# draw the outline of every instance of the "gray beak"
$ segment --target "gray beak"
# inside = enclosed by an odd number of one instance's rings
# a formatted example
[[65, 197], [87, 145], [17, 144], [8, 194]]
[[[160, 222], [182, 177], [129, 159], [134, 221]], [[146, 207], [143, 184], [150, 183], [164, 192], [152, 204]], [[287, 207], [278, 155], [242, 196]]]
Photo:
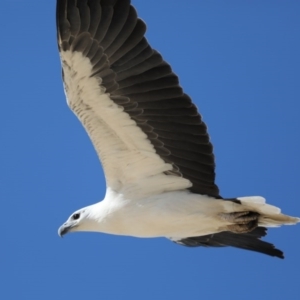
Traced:
[[60, 226], [58, 230], [58, 234], [61, 238], [62, 237], [69, 232], [71, 232], [69, 231], [77, 225], [75, 224], [74, 223], [69, 221], [69, 222], [64, 223], [61, 227]]

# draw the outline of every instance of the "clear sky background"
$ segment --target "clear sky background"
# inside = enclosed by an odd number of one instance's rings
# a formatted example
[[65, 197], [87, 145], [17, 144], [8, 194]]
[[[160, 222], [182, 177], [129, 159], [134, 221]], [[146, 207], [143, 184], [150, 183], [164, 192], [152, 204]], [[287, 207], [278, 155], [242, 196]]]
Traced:
[[[60, 63], [56, 43], [55, 0], [1, 0], [0, 19], [0, 34], [1, 38], [0, 57], [1, 144], [0, 167], [1, 230], [0, 265], [0, 299], [73, 299], [232, 299], [296, 299], [300, 294], [300, 225], [269, 230], [267, 239], [285, 252], [285, 261], [252, 252], [228, 248], [219, 249], [205, 248], [191, 249], [176, 245], [165, 239], [139, 239], [91, 233], [68, 234], [63, 240], [58, 237], [57, 229], [73, 211], [102, 199], [105, 192], [103, 173], [94, 150], [82, 126], [66, 105], [62, 84]], [[151, 45], [160, 52], [180, 77], [181, 84], [197, 105], [207, 124], [215, 150], [217, 165], [217, 182], [224, 197], [261, 195], [288, 214], [300, 216], [299, 176], [300, 120], [300, 1], [284, 0], [261, 1], [143, 0], [132, 0], [140, 16], [148, 25], [147, 36]]]

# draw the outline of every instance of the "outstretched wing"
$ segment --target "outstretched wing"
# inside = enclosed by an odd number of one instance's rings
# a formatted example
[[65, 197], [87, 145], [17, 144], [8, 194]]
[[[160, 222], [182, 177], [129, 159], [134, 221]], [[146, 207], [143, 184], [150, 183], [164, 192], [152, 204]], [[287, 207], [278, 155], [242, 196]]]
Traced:
[[215, 183], [214, 158], [206, 127], [190, 98], [183, 91], [179, 84], [178, 78], [159, 53], [151, 48], [144, 36], [146, 29], [144, 22], [138, 18], [135, 10], [130, 4], [130, 0], [57, 0], [57, 20], [58, 42], [63, 71], [64, 84], [69, 105], [84, 126], [91, 139], [103, 166], [108, 186], [118, 191], [125, 188], [141, 190], [145, 193], [153, 193], [190, 188], [192, 192], [219, 197], [219, 190]]

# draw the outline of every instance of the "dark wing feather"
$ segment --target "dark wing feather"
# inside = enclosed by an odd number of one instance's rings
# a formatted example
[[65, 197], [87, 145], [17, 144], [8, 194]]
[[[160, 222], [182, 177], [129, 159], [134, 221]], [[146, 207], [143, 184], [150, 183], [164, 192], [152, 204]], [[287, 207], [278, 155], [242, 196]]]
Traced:
[[60, 42], [60, 52], [69, 50], [81, 52], [90, 59], [93, 66], [93, 76], [102, 78], [102, 85], [110, 95], [111, 99], [123, 108], [145, 133], [154, 146], [156, 151], [165, 162], [172, 163], [174, 168], [173, 174], [189, 179], [192, 183], [191, 192], [219, 197], [219, 190], [215, 183], [215, 164], [212, 146], [209, 139], [206, 126], [191, 99], [183, 91], [179, 84], [178, 78], [159, 53], [151, 48], [144, 36], [147, 27], [142, 20], [138, 19], [136, 11], [130, 4], [130, 0], [57, 0], [57, 16], [58, 38]]
[[242, 234], [238, 234], [230, 232], [223, 232], [215, 234], [196, 237], [191, 237], [176, 241], [174, 242], [182, 245], [192, 247], [204, 246], [207, 247], [221, 247], [230, 246], [247, 250], [263, 253], [268, 255], [277, 257], [284, 258], [282, 250], [276, 249], [274, 245], [263, 241], [259, 239], [267, 234], [267, 229], [263, 227], [258, 227], [251, 232]]

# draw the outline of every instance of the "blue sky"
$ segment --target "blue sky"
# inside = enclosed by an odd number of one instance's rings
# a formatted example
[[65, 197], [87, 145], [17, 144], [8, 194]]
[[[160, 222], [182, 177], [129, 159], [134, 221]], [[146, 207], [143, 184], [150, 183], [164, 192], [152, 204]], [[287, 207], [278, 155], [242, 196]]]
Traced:
[[[69, 234], [63, 240], [57, 236], [57, 229], [74, 210], [103, 199], [105, 184], [102, 171], [94, 150], [84, 130], [67, 106], [62, 86], [60, 64], [57, 50], [55, 26], [55, 1], [2, 0], [0, 13], [1, 57], [0, 79], [1, 121], [0, 129], [1, 139], [0, 171], [1, 227], [0, 267], [1, 289], [0, 294], [2, 299], [192, 299], [293, 299], [300, 295], [299, 274], [300, 263], [299, 252], [300, 226], [292, 226], [270, 230], [267, 239], [285, 252], [285, 261], [263, 255], [231, 248], [222, 249], [188, 248], [178, 246], [164, 239], [139, 239], [88, 233]], [[198, 106], [208, 127], [215, 150], [217, 165], [217, 182], [224, 197], [262, 195], [271, 203], [282, 208], [284, 212], [300, 217], [299, 185], [300, 107], [300, 32], [300, 1], [272, 1], [132, 0], [139, 14], [148, 24], [147, 36], [152, 46], [161, 52], [179, 76], [182, 86]]]

